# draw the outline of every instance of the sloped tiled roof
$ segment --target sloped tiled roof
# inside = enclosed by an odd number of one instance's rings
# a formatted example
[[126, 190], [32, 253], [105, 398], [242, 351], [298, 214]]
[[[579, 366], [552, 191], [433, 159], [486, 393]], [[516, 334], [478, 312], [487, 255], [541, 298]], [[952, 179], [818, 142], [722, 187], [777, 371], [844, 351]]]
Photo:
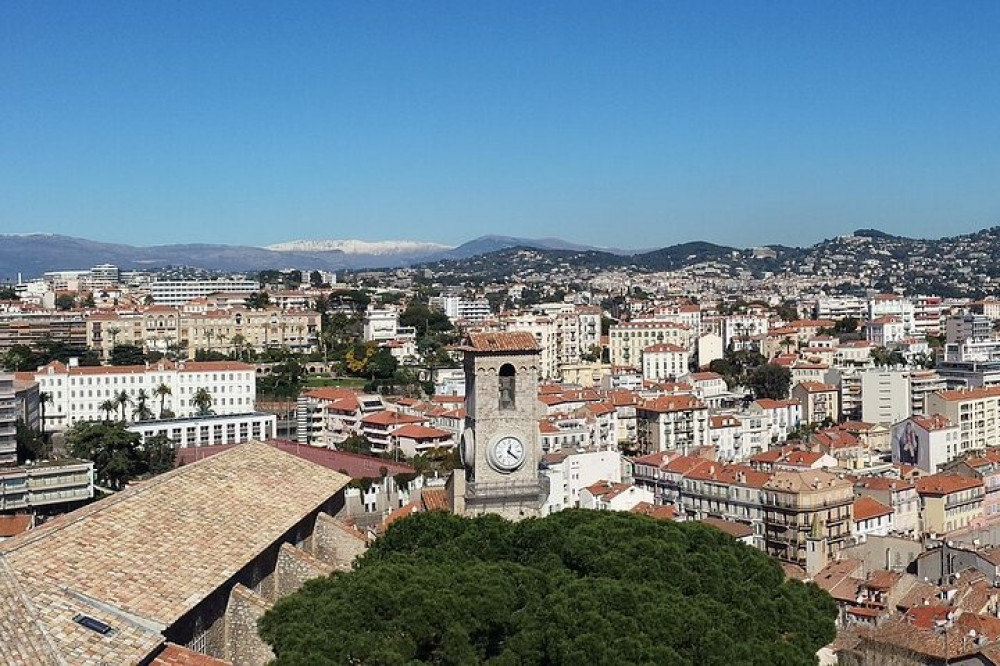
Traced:
[[470, 333], [468, 337], [468, 346], [472, 351], [487, 352], [532, 352], [540, 350], [534, 336], [530, 332], [516, 332], [478, 333]]
[[[189, 612], [303, 519], [343, 489], [350, 478], [300, 459], [259, 442], [249, 442], [220, 454], [150, 479], [0, 544], [0, 607], [15, 608], [0, 627], [0, 662], [35, 664], [62, 663], [80, 665], [139, 663], [164, 641], [161, 632]], [[89, 615], [111, 626], [114, 632], [104, 635], [78, 624], [73, 618], [79, 614]], [[18, 652], [41, 652], [47, 645], [61, 660], [19, 660]]]

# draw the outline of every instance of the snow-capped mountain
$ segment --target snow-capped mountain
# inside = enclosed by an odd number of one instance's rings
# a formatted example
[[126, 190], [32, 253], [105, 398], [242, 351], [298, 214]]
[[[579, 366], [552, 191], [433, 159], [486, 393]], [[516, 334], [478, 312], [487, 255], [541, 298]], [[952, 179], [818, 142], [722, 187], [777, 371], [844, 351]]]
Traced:
[[348, 255], [394, 256], [402, 255], [411, 256], [430, 255], [450, 250], [454, 247], [441, 244], [399, 240], [379, 241], [373, 242], [357, 240], [297, 240], [267, 246], [266, 249], [281, 252], [321, 252], [338, 251]]

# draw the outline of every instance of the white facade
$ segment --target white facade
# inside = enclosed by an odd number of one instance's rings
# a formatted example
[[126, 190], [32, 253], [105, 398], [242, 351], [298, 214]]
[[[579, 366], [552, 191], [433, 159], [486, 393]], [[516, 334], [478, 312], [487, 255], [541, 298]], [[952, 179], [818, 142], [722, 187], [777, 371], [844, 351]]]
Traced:
[[725, 345], [721, 336], [714, 333], [706, 333], [698, 338], [697, 343], [697, 361], [700, 367], [708, 367], [712, 361], [724, 358]]
[[883, 294], [868, 300], [868, 308], [867, 317], [870, 321], [885, 317], [894, 317], [900, 320], [907, 335], [915, 330], [915, 308], [913, 303], [907, 299], [894, 294]]
[[17, 415], [17, 409], [14, 382], [14, 375], [0, 373], [0, 467], [12, 465], [17, 463], [16, 448], [16, 430], [15, 426]]
[[143, 442], [146, 438], [162, 435], [170, 439], [177, 448], [238, 444], [254, 440], [266, 440], [275, 438], [277, 417], [273, 414], [253, 413], [245, 414], [184, 418], [137, 422], [129, 425], [128, 429], [141, 435]]
[[926, 417], [914, 416], [896, 424], [891, 428], [892, 462], [896, 465], [910, 465], [916, 467], [931, 475], [940, 471], [940, 467], [958, 455], [960, 446], [960, 435], [959, 426], [940, 416]]
[[602, 479], [617, 483], [622, 482], [622, 456], [617, 450], [571, 452], [559, 452], [545, 456], [543, 464], [543, 473], [550, 478], [550, 493], [543, 509], [543, 516], [568, 508], [580, 507], [580, 491]]
[[890, 426], [911, 416], [912, 403], [910, 379], [909, 373], [904, 371], [868, 371], [861, 374], [861, 400], [862, 406], [861, 419], [865, 422]]
[[682, 375], [688, 374], [690, 354], [686, 348], [670, 344], [658, 344], [647, 347], [642, 350], [642, 373], [645, 380], [658, 381], [673, 380]]
[[165, 280], [152, 282], [150, 286], [150, 294], [154, 302], [158, 305], [182, 305], [192, 300], [207, 297], [212, 294], [220, 293], [235, 294], [245, 294], [259, 291], [260, 285], [256, 280], [234, 279], [220, 279], [218, 280]]
[[615, 367], [625, 366], [640, 367], [642, 350], [652, 345], [667, 343], [691, 349], [694, 339], [692, 330], [687, 326], [673, 322], [644, 320], [627, 322], [612, 325], [609, 330], [610, 362]]
[[46, 409], [46, 428], [59, 431], [80, 421], [99, 421], [108, 417], [100, 405], [124, 392], [131, 402], [125, 408], [126, 418], [130, 421], [140, 389], [148, 396], [146, 405], [154, 416], [159, 413], [161, 401], [154, 391], [163, 383], [171, 390], [163, 399], [163, 406], [179, 418], [195, 416], [199, 409], [191, 402], [199, 389], [205, 388], [212, 398], [211, 411], [218, 415], [251, 413], [255, 410], [256, 376], [254, 365], [234, 362], [190, 362], [174, 363], [166, 361], [146, 366], [70, 367], [54, 361], [34, 374], [40, 390], [51, 397]]

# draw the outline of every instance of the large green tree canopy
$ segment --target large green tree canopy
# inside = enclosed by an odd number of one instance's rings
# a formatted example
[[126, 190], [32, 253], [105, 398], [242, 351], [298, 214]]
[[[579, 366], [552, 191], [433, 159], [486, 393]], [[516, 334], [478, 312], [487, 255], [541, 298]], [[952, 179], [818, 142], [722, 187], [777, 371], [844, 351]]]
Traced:
[[308, 582], [299, 592], [278, 602], [260, 621], [261, 636], [274, 648], [277, 666], [340, 664], [648, 664], [653, 665], [816, 664], [815, 652], [835, 637], [833, 600], [815, 585], [786, 580], [776, 562], [716, 529], [697, 523], [676, 524], [627, 513], [567, 510], [542, 519], [511, 523], [490, 515], [470, 520], [442, 512], [422, 513], [398, 522], [361, 558], [353, 571]]

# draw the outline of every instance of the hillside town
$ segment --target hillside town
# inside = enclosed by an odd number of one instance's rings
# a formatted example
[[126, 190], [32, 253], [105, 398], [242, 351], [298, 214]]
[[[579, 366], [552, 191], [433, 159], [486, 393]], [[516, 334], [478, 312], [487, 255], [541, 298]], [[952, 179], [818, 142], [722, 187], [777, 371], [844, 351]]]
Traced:
[[[871, 289], [886, 279], [816, 269], [814, 277], [729, 275], [709, 261], [658, 273], [581, 269], [566, 264], [518, 271], [489, 280], [428, 266], [334, 274], [302, 267], [241, 276], [186, 270], [165, 274], [121, 271], [114, 265], [47, 273], [0, 290], [0, 518], [0, 562], [15, 582], [33, 566], [16, 554], [47, 547], [52, 526], [80, 519], [98, 524], [153, 499], [137, 497], [143, 487], [198, 494], [209, 488], [182, 489], [215, 456], [223, 476], [259, 457], [294, 485], [303, 473], [324, 489], [305, 498], [295, 521], [275, 514], [274, 529], [261, 536], [275, 548], [274, 575], [300, 577], [264, 593], [252, 577], [235, 588], [207, 586], [197, 593], [242, 608], [265, 607], [312, 575], [350, 566], [350, 557], [405, 515], [442, 509], [467, 515], [496, 513], [515, 519], [546, 516], [571, 508], [632, 512], [674, 522], [701, 521], [774, 558], [789, 577], [814, 582], [838, 603], [838, 638], [819, 655], [823, 663], [998, 663], [1000, 642], [1000, 299]], [[164, 633], [131, 637], [127, 659], [188, 650], [238, 664], [266, 663], [266, 645], [220, 639], [192, 629], [187, 608], [176, 607]], [[277, 537], [322, 505], [316, 535], [293, 553]], [[246, 632], [246, 620], [230, 612], [209, 619]], [[125, 470], [113, 445], [146, 454]], [[827, 290], [831, 277], [854, 284], [850, 292]], [[233, 553], [235, 568], [250, 566], [253, 552]]]

